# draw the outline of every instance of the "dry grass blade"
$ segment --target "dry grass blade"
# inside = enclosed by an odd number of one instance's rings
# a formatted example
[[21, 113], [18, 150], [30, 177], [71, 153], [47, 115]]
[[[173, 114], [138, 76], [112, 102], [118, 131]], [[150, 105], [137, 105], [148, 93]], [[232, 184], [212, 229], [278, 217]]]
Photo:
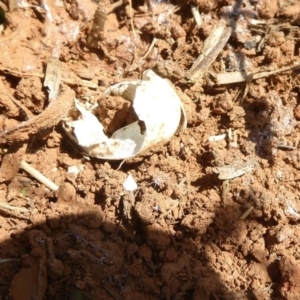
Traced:
[[250, 206], [239, 218], [239, 220], [245, 220], [250, 214], [254, 209], [254, 206]]
[[134, 37], [135, 41], [137, 38], [136, 32], [135, 30], [133, 20], [133, 11], [132, 4], [132, 0], [129, 0], [129, 5], [130, 19], [130, 23], [131, 27]]
[[300, 69], [300, 63], [298, 63], [293, 66], [284, 67], [276, 70], [268, 71], [258, 71], [254, 73], [250, 73], [248, 74], [245, 72], [239, 72], [223, 73], [217, 74], [215, 75], [216, 79], [218, 85], [223, 85], [235, 83], [246, 82], [252, 75], [252, 80], [254, 80], [280, 73]]
[[148, 56], [154, 47], [157, 41], [157, 38], [153, 38], [153, 39], [146, 53], [145, 54], [140, 60], [141, 61], [145, 60]]
[[[90, 81], [86, 80], [84, 80], [80, 78], [74, 74], [72, 74], [72, 78], [67, 78], [63, 77], [62, 76], [61, 81], [69, 85], [77, 85], [87, 87], [93, 89], [97, 89], [98, 85]], [[40, 73], [32, 73], [22, 72], [18, 71], [6, 66], [0, 65], [0, 71], [4, 73], [4, 74], [8, 74], [17, 77], [21, 78], [26, 77], [35, 77], [44, 78], [45, 76], [44, 74]]]
[[201, 16], [199, 12], [198, 7], [192, 5], [191, 7], [191, 11], [193, 15], [196, 25], [200, 27], [202, 23], [202, 21]]
[[44, 82], [44, 87], [47, 87], [49, 91], [49, 101], [55, 100], [57, 96], [59, 91], [59, 87], [61, 82], [62, 72], [62, 65], [60, 61], [57, 58], [51, 57], [48, 62], [47, 64], [45, 77]]
[[187, 73], [187, 79], [194, 81], [201, 78], [209, 67], [215, 60], [227, 42], [230, 37], [232, 33], [232, 28], [228, 27], [224, 24], [220, 22], [213, 30], [210, 35], [206, 40], [201, 54], [194, 63], [190, 70]]
[[29, 210], [25, 208], [20, 207], [12, 206], [6, 203], [0, 201], [0, 209], [2, 209], [6, 211], [7, 210], [13, 210], [23, 212], [29, 212]]

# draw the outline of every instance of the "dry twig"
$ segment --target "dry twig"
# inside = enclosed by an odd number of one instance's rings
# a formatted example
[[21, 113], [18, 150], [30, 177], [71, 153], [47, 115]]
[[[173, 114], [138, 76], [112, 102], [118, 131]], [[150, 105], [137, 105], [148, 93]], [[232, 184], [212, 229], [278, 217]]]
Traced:
[[4, 143], [22, 141], [29, 139], [29, 137], [37, 132], [41, 129], [48, 128], [57, 125], [62, 118], [66, 115], [69, 110], [73, 105], [74, 100], [75, 96], [75, 92], [71, 88], [64, 86], [57, 99], [53, 100], [47, 108], [39, 115], [27, 121], [21, 122], [17, 127], [10, 130], [6, 130], [0, 133], [0, 143]]
[[40, 182], [42, 183], [51, 190], [56, 191], [58, 190], [59, 186], [58, 186], [53, 182], [38, 171], [34, 168], [24, 161], [22, 159], [20, 167], [31, 175]]
[[228, 84], [244, 82], [248, 82], [250, 77], [252, 77], [251, 80], [254, 80], [280, 73], [289, 71], [293, 71], [299, 69], [300, 69], [300, 63], [298, 63], [293, 66], [284, 67], [276, 70], [268, 71], [259, 71], [252, 73], [247, 74], [246, 72], [235, 72], [225, 73], [215, 74], [216, 81], [218, 85], [224, 85]]
[[13, 206], [10, 205], [1, 201], [0, 202], [0, 209], [11, 210], [13, 210], [23, 212], [29, 212], [29, 210], [25, 208]]
[[[18, 71], [6, 66], [0, 65], [0, 72], [21, 78], [26, 77], [35, 77], [44, 78], [45, 76], [44, 74], [40, 73], [32, 73], [22, 72]], [[62, 82], [69, 85], [77, 85], [87, 87], [93, 89], [97, 89], [98, 85], [92, 82], [78, 78], [75, 74], [73, 74], [74, 78], [66, 78], [62, 77]]]

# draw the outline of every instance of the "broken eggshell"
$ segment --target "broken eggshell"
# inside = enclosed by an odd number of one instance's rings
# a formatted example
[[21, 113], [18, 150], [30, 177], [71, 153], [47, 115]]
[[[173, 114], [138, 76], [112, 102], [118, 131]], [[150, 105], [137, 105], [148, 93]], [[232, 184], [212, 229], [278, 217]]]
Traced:
[[[87, 109], [78, 100], [74, 100], [76, 108], [80, 113], [79, 119], [65, 122], [64, 126], [68, 134], [82, 149], [87, 155], [102, 159], [117, 160], [130, 158], [135, 156], [147, 149], [155, 145], [168, 141], [175, 133], [183, 131], [186, 127], [186, 115], [180, 99], [171, 84], [166, 80], [160, 77], [150, 70], [146, 70], [143, 74], [142, 80], [136, 80], [124, 82], [114, 85], [104, 92], [104, 95], [119, 95], [123, 97], [127, 100], [133, 102], [133, 107], [138, 118], [138, 120], [115, 131], [110, 138], [104, 132], [104, 128], [92, 111]], [[73, 114], [71, 112], [69, 117]]]

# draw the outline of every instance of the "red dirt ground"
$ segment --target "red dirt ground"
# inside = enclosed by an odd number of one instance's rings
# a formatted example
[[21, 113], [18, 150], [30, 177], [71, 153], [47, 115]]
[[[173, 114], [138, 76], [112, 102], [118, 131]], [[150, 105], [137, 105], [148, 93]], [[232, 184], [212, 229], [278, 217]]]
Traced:
[[[14, 9], [1, 2], [6, 17], [0, 37], [0, 82], [1, 86], [0, 109], [1, 166], [0, 173], [0, 299], [70, 299], [74, 300], [93, 299], [260, 299], [299, 299], [300, 283], [300, 174], [299, 133], [300, 107], [300, 77], [298, 68], [288, 69], [300, 62], [300, 7], [297, 1], [248, 0], [243, 2], [230, 0], [146, 1], [126, 1], [114, 10], [110, 0], [103, 0], [99, 6], [103, 15], [107, 12], [104, 30], [92, 37], [97, 41], [88, 41], [98, 3], [90, 0], [40, 1], [31, 0]], [[87, 157], [68, 139], [59, 121], [70, 104], [66, 101], [75, 94], [77, 99], [100, 102], [98, 113], [104, 124], [113, 131], [125, 118], [120, 111], [122, 100], [101, 97], [101, 93], [112, 84], [126, 80], [141, 78], [142, 71], [150, 69], [171, 81], [182, 100], [187, 114], [188, 128], [168, 142], [122, 164]], [[204, 43], [216, 25], [223, 21], [234, 30], [229, 40], [201, 80], [190, 82], [185, 75], [202, 51]], [[51, 56], [61, 60], [62, 84], [58, 97], [49, 107], [48, 90], [42, 85], [46, 66]], [[287, 71], [244, 82], [218, 85], [215, 78], [221, 73], [245, 72], [255, 74], [260, 71], [274, 71], [285, 67]], [[52, 192], [18, 167], [21, 160], [25, 160], [59, 186], [58, 191]], [[227, 179], [215, 173], [225, 166], [247, 169], [241, 176]], [[130, 194], [122, 185], [129, 173], [138, 183], [138, 189]], [[192, 5], [198, 7], [202, 22], [197, 26], [191, 10]], [[210, 142], [209, 137], [226, 134], [226, 139]], [[241, 217], [249, 207], [251, 211], [246, 218]], [[90, 82], [90, 87], [82, 85], [82, 79]], [[77, 166], [78, 173], [69, 170]]]

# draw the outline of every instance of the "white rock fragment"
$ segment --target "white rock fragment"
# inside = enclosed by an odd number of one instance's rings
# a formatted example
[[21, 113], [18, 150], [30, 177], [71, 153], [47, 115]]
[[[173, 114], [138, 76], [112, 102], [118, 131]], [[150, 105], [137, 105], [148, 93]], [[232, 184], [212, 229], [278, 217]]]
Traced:
[[131, 174], [130, 173], [124, 182], [123, 181], [123, 186], [125, 190], [129, 192], [134, 191], [138, 188], [137, 184], [135, 180]]
[[82, 165], [79, 167], [75, 165], [73, 166], [68, 167], [67, 173], [69, 174], [73, 174], [76, 179], [77, 177], [79, 173], [79, 172], [83, 170], [83, 166]]
[[220, 134], [222, 135], [210, 136], [208, 140], [210, 141], [208, 142], [215, 142], [220, 141], [226, 138], [226, 134]]

